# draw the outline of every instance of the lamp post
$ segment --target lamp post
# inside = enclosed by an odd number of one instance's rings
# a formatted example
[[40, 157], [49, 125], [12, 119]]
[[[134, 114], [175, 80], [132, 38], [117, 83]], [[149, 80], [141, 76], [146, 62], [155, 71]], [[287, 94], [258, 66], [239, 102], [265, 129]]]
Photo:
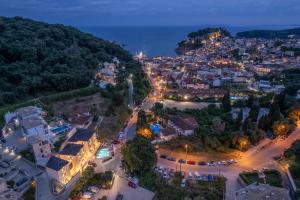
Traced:
[[186, 160], [187, 163], [187, 156], [188, 146], [189, 145], [185, 144], [186, 156], [185, 160]]

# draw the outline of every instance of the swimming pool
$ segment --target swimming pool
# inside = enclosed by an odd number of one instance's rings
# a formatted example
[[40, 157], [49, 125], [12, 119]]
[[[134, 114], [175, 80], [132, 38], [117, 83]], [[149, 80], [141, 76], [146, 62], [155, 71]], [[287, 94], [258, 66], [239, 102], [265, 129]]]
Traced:
[[103, 149], [99, 149], [96, 154], [96, 158], [99, 159], [101, 159], [106, 158], [111, 156], [111, 153], [109, 149], [107, 148], [101, 148]]
[[161, 124], [158, 123], [150, 125], [150, 129], [154, 134], [158, 134], [160, 131], [160, 125]]
[[71, 125], [67, 124], [63, 124], [65, 125], [62, 125], [52, 129], [50, 130], [53, 132], [57, 135], [62, 134], [60, 133], [64, 133], [70, 130], [71, 129]]

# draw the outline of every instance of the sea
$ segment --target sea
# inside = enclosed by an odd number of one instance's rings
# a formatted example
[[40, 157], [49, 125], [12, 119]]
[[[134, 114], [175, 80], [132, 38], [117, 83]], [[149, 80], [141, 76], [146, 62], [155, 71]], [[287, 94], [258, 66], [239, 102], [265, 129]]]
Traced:
[[[79, 27], [77, 28], [84, 32], [90, 33], [97, 37], [114, 42], [120, 45], [124, 48], [128, 50], [134, 55], [141, 52], [150, 57], [159, 56], [172, 56], [176, 55], [175, 50], [179, 41], [186, 39], [188, 33], [204, 28], [209, 27], [220, 27], [218, 26], [213, 26], [205, 25], [207, 26], [200, 25], [202, 26], [91, 26]], [[278, 30], [298, 27], [300, 26], [293, 25], [283, 26], [266, 25], [264, 26], [241, 27], [231, 26], [221, 26], [226, 28], [233, 36], [238, 32], [250, 30]]]

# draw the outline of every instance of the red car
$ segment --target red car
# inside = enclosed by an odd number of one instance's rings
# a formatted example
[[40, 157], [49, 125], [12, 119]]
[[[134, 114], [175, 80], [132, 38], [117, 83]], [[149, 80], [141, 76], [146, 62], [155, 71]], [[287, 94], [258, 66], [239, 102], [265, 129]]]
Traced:
[[128, 182], [128, 186], [133, 188], [137, 188], [137, 186], [134, 182], [130, 181]]
[[93, 167], [97, 167], [97, 164], [93, 162], [89, 161], [88, 164], [89, 165]]
[[122, 143], [120, 141], [116, 140], [114, 140], [113, 143], [114, 144], [116, 145]]
[[187, 164], [191, 165], [195, 165], [197, 163], [194, 161], [190, 160], [186, 162], [188, 163]]

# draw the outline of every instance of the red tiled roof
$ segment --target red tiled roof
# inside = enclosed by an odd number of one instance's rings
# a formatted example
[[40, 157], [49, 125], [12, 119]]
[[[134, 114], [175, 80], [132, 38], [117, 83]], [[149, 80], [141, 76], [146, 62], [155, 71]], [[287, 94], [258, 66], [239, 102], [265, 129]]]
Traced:
[[193, 117], [186, 118], [182, 118], [175, 116], [171, 116], [169, 119], [174, 125], [184, 130], [193, 130], [197, 128], [198, 128], [198, 123], [193, 119], [194, 120], [189, 119]]

